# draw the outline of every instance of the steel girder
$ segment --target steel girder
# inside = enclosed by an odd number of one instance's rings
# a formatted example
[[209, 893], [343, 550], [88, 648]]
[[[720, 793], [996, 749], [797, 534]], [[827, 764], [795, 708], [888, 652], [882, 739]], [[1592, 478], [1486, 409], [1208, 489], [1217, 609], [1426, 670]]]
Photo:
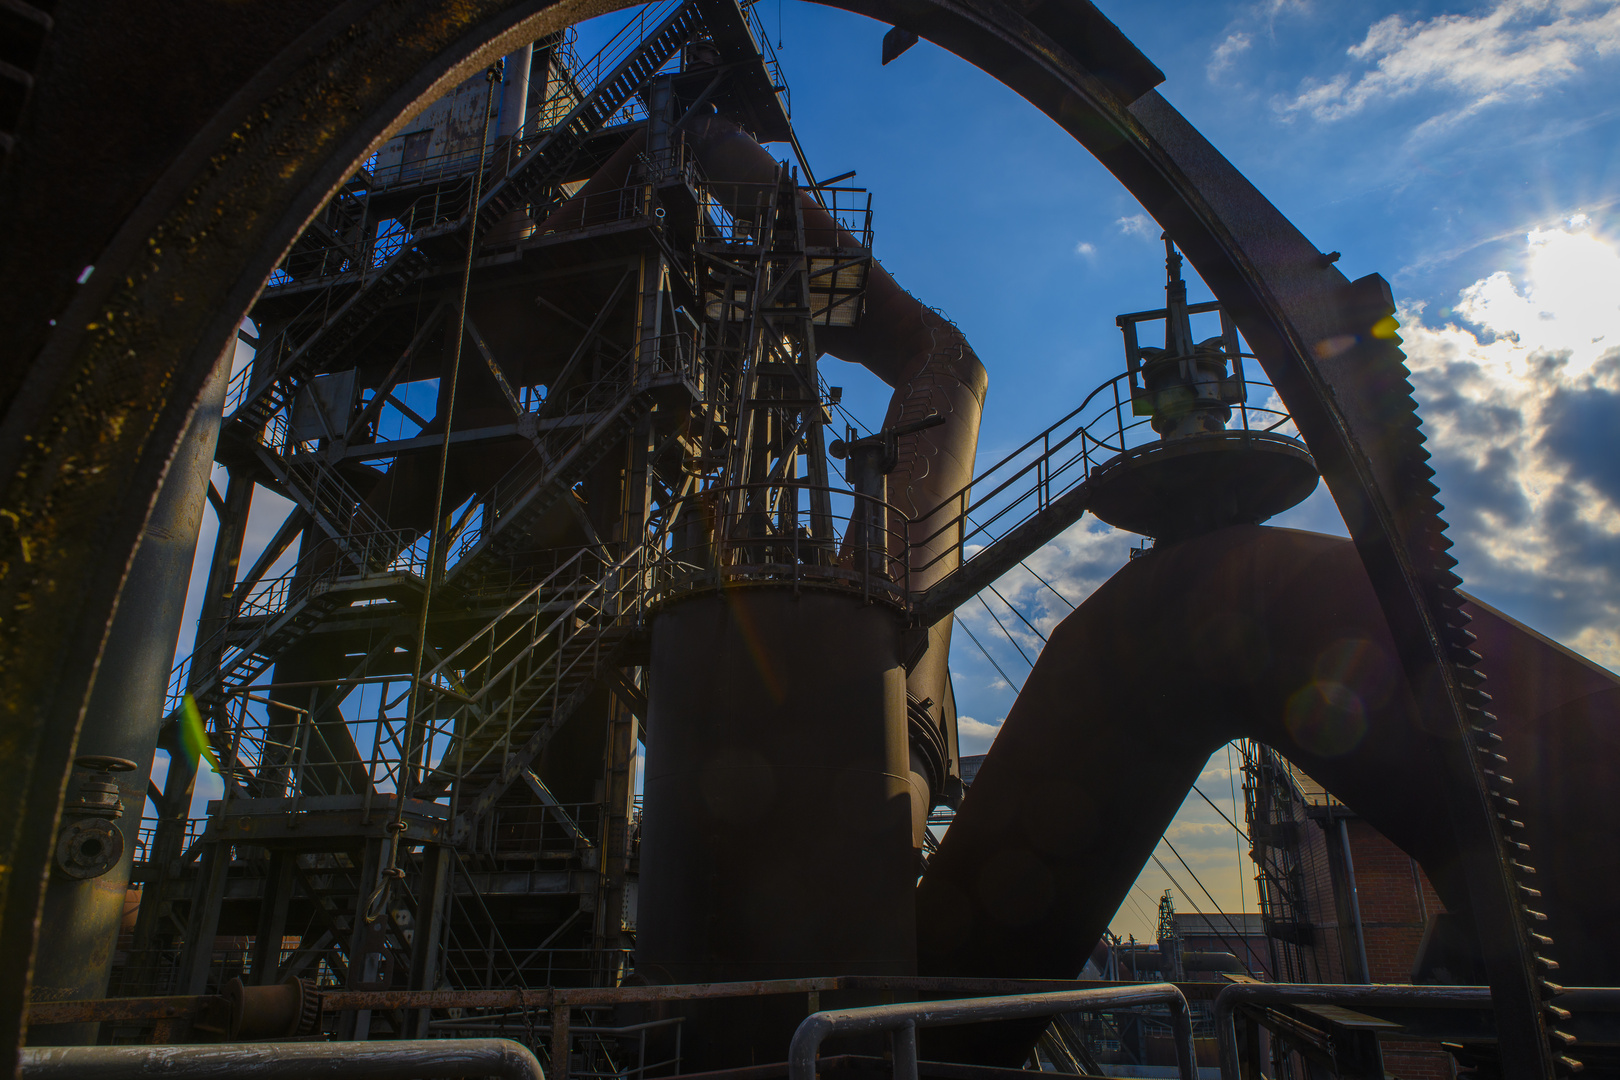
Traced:
[[[624, 5], [623, 0], [256, 0], [229, 5], [183, 0], [158, 7], [62, 0], [34, 67], [32, 90], [0, 176], [0, 345], [9, 363], [0, 368], [0, 693], [5, 712], [0, 755], [0, 956], [29, 956], [79, 721], [131, 554], [207, 373], [274, 266], [315, 212], [404, 116], [519, 43]], [[824, 0], [928, 37], [1012, 87], [1086, 146], [1169, 232], [1245, 333], [1320, 465], [1375, 585], [1447, 769], [1457, 842], [1468, 867], [1473, 918], [1486, 953], [1507, 1075], [1553, 1075], [1538, 962], [1493, 802], [1506, 780], [1495, 758], [1480, 754], [1490, 726], [1415, 409], [1386, 284], [1375, 276], [1351, 283], [1153, 89], [1163, 76], [1086, 0]], [[0, 964], [0, 1055], [12, 1069], [31, 964]]]

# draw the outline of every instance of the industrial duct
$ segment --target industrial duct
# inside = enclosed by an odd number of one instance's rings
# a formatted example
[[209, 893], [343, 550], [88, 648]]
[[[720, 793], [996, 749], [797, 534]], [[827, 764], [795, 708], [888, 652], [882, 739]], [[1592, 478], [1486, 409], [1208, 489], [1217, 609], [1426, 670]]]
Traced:
[[[913, 592], [925, 589], [956, 569], [960, 558], [954, 534], [934, 535], [947, 511], [928, 513], [971, 481], [988, 376], [967, 339], [949, 320], [908, 293], [874, 260], [867, 280], [864, 315], [852, 326], [816, 326], [817, 350], [863, 366], [895, 389], [882, 426], [888, 428], [938, 414], [946, 423], [898, 439], [899, 464], [888, 477], [889, 501], [910, 516], [911, 565], [927, 567], [909, 582]], [[926, 653], [912, 666], [907, 682], [914, 723], [911, 768], [916, 842], [920, 845], [926, 815], [955, 771], [957, 753], [956, 716], [948, 669], [951, 621], [948, 617], [931, 627]], [[711, 115], [692, 123], [689, 139], [711, 183], [771, 183], [778, 166], [767, 151], [729, 119]], [[808, 191], [799, 193], [807, 232], [831, 233], [838, 225]], [[844, 232], [844, 242], [856, 247], [856, 240]]]
[[[1440, 740], [1408, 687], [1382, 612], [1354, 546], [1346, 540], [1291, 530], [1240, 525], [1157, 550], [1124, 566], [1053, 631], [918, 891], [919, 971], [930, 975], [1072, 978], [1082, 965], [1214, 749], [1232, 738], [1251, 737], [1274, 747], [1423, 865], [1449, 910], [1467, 924], [1470, 905], [1439, 774]], [[1620, 679], [1477, 601], [1469, 604], [1489, 683], [1530, 851], [1539, 852], [1537, 907], [1563, 958], [1560, 983], [1604, 986], [1620, 976], [1620, 934], [1611, 915], [1620, 880], [1620, 816]]]

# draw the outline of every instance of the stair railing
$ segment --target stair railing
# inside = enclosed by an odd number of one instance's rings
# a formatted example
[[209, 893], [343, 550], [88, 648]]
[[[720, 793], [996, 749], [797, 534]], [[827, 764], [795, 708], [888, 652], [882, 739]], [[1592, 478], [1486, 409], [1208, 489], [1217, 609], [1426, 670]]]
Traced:
[[[1158, 435], [1150, 426], [1150, 417], [1132, 414], [1128, 371], [1105, 382], [1088, 394], [1082, 404], [981, 472], [968, 483], [913, 519], [930, 530], [910, 546], [927, 560], [910, 568], [913, 575], [921, 575], [943, 560], [957, 554], [965, 561], [1087, 480], [1099, 468], [1124, 453], [1157, 441]], [[1291, 420], [1269, 382], [1246, 381], [1246, 400], [1233, 410], [1232, 431], [1298, 437]]]
[[594, 548], [584, 548], [504, 608], [425, 673], [418, 687], [426, 694], [415, 719], [429, 744], [442, 747], [442, 759], [434, 765], [427, 786], [440, 790], [481, 770], [494, 755], [512, 751], [514, 735], [542, 710], [553, 711], [562, 700], [564, 686], [572, 676], [593, 673], [606, 633], [639, 625], [644, 550], [639, 546], [611, 561]]

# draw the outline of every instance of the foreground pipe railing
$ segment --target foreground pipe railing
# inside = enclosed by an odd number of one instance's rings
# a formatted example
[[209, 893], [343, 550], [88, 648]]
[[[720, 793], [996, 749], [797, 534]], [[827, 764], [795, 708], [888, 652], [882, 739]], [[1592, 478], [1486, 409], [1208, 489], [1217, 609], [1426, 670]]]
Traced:
[[1159, 1004], [1170, 1005], [1180, 1080], [1197, 1080], [1190, 1010], [1185, 996], [1171, 983], [1155, 983], [1126, 987], [895, 1004], [819, 1012], [808, 1017], [796, 1030], [789, 1049], [788, 1080], [815, 1080], [817, 1055], [822, 1042], [831, 1035], [893, 1031], [895, 1080], [916, 1080], [918, 1073], [916, 1028], [1050, 1016], [1060, 1013]]
[[1489, 988], [1470, 986], [1418, 986], [1398, 984], [1345, 985], [1321, 984], [1277, 984], [1243, 983], [1226, 986], [1216, 998], [1214, 1009], [1219, 1049], [1220, 1080], [1241, 1080], [1234, 1015], [1238, 1006], [1275, 1004], [1288, 1005], [1328, 1004], [1342, 1006], [1444, 1007], [1491, 1008], [1491, 998]]
[[540, 1064], [529, 1050], [513, 1040], [492, 1039], [444, 1039], [359, 1042], [256, 1044], [247, 1043], [198, 1046], [137, 1046], [24, 1048], [21, 1052], [21, 1077], [25, 1080], [139, 1080], [158, 1077], [168, 1080], [441, 1080], [493, 1076], [508, 1080], [546, 1080]]

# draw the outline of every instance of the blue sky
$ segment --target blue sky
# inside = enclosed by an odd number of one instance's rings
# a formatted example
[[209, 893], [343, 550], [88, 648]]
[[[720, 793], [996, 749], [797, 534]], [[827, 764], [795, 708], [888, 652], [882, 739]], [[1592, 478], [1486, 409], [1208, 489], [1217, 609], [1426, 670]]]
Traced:
[[[1202, 4], [1142, 0], [1100, 6], [1168, 76], [1159, 89], [1322, 250], [1340, 250], [1345, 275], [1384, 274], [1402, 305], [1402, 325], [1468, 589], [1601, 662], [1620, 667], [1620, 351], [1620, 92], [1620, 0], [1413, 5], [1316, 0]], [[1164, 278], [1159, 232], [1124, 189], [1048, 118], [980, 71], [924, 41], [886, 68], [878, 64], [884, 25], [800, 0], [758, 0], [761, 19], [779, 38], [798, 134], [821, 178], [853, 170], [874, 195], [877, 255], [905, 287], [961, 325], [991, 373], [979, 459], [989, 463], [1072, 408], [1123, 363], [1115, 313], [1159, 306]], [[1225, 911], [1253, 907], [1252, 874], [1231, 830], [1194, 795], [1168, 834]], [[1029, 561], [1075, 603], [1123, 564], [1135, 539], [1086, 519]], [[966, 753], [986, 749], [1016, 693], [961, 634], [952, 658]], [[1150, 937], [1154, 902], [1170, 886], [1181, 910], [1209, 907], [1167, 849], [1158, 853], [1195, 896], [1150, 865], [1113, 924], [1117, 931]], [[824, 373], [868, 425], [880, 419], [889, 392], [863, 370], [829, 360]], [[1069, 610], [1028, 575], [1017, 571], [998, 585], [1043, 630]], [[1029, 669], [977, 603], [962, 615], [1016, 685]], [[1223, 752], [1210, 761], [1199, 787], [1236, 818], [1241, 797]], [[1337, 513], [1322, 491], [1277, 523], [1342, 532]], [[286, 506], [261, 492], [250, 531], [248, 559], [272, 532]], [[193, 620], [214, 521], [206, 518], [190, 605]], [[1031, 657], [1040, 643], [992, 599]], [[605, 34], [585, 27], [580, 51]]]
[[[1168, 76], [1159, 89], [1322, 250], [1341, 250], [1345, 275], [1384, 274], [1403, 306], [1402, 325], [1468, 589], [1606, 664], [1620, 664], [1620, 351], [1620, 261], [1613, 252], [1620, 219], [1620, 3], [1602, 2], [1441, 4], [1286, 2], [1199, 4], [1152, 1], [1100, 6]], [[877, 254], [903, 285], [961, 325], [991, 372], [979, 461], [991, 461], [1074, 406], [1122, 364], [1114, 314], [1159, 305], [1163, 277], [1158, 231], [1118, 183], [1044, 115], [973, 67], [925, 41], [886, 68], [878, 64], [882, 24], [797, 0], [760, 0], [762, 20], [780, 35], [799, 137], [821, 177], [853, 169], [874, 194]], [[1168, 835], [1226, 911], [1253, 904], [1252, 874], [1217, 815], [1193, 795]], [[1124, 562], [1132, 538], [1086, 520], [1030, 561], [1076, 603]], [[1016, 693], [960, 633], [952, 655], [966, 751], [987, 748]], [[1015, 571], [1000, 587], [1044, 630], [1068, 610], [1029, 576]], [[1151, 863], [1114, 925], [1120, 932], [1150, 933], [1153, 899], [1169, 884]], [[826, 374], [871, 424], [888, 392], [849, 365], [828, 363]], [[1016, 685], [1029, 669], [977, 603], [961, 613]], [[1342, 532], [1337, 513], [1322, 491], [1277, 523]], [[1212, 760], [1199, 787], [1233, 813], [1233, 785], [1224, 754]], [[1167, 851], [1159, 852], [1197, 898], [1174, 886], [1181, 909], [1210, 906]], [[1025, 631], [1021, 642], [1032, 657], [1039, 643]], [[1023, 628], [992, 598], [1009, 629]]]

